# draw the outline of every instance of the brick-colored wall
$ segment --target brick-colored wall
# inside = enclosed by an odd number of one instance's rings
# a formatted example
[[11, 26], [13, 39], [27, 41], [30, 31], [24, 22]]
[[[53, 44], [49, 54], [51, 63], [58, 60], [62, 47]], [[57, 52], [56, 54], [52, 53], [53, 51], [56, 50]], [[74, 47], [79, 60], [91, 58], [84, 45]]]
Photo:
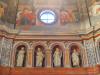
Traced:
[[98, 67], [90, 68], [14, 68], [0, 67], [0, 75], [98, 75], [100, 72], [100, 66], [96, 66]]

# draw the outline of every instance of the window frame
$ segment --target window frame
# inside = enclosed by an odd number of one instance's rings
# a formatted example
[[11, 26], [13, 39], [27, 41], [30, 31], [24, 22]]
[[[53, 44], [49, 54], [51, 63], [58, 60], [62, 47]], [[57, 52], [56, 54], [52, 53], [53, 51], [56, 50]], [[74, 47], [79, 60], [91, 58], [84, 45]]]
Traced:
[[[45, 10], [40, 10], [38, 14], [38, 17], [39, 21], [45, 25], [52, 25], [56, 23], [57, 21], [57, 13], [54, 11], [50, 9], [43, 9]], [[41, 16], [45, 14], [45, 13], [49, 14], [49, 13], [54, 16], [54, 21], [50, 23], [43, 22], [41, 19]], [[51, 19], [46, 19], [49, 20]], [[52, 18], [51, 20], [53, 20]]]

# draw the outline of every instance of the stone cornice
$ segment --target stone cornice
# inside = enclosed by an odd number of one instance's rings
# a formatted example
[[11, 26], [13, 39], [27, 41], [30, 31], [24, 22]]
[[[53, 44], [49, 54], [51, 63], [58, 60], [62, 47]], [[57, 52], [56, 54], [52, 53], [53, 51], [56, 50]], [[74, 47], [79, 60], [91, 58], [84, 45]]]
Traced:
[[[23, 39], [28, 39], [33, 40], [31, 39], [40, 40], [38, 39], [45, 40], [43, 39], [47, 40], [51, 39], [58, 40], [56, 39], [65, 40], [77, 40], [88, 39], [93, 37], [93, 27], [87, 28], [89, 29], [78, 30], [74, 33], [69, 33], [65, 32], [67, 33], [61, 33], [63, 32], [59, 33], [58, 32], [56, 33], [57, 32], [53, 33], [46, 32], [44, 31], [45, 32], [37, 31], [30, 32], [28, 31], [19, 31], [15, 29], [11, 29], [7, 27], [4, 25], [0, 25], [0, 36], [4, 36], [8, 38], [13, 38], [18, 40]], [[97, 24], [94, 28], [94, 30], [95, 36], [94, 34], [95, 37], [99, 35], [100, 35], [100, 26], [98, 25]]]

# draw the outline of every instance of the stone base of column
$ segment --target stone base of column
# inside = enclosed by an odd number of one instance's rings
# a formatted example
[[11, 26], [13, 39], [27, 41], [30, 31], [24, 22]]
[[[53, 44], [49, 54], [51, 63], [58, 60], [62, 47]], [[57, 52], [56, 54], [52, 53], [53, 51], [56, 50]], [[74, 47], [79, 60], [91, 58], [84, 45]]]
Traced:
[[51, 66], [46, 66], [47, 68], [51, 68]]
[[67, 68], [71, 68], [71, 66], [70, 65], [66, 65], [63, 67]]

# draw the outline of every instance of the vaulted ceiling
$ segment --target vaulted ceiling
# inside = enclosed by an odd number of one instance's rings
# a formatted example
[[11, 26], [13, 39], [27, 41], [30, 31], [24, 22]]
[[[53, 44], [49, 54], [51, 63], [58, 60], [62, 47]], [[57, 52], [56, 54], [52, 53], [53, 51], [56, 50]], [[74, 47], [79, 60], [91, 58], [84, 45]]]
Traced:
[[[72, 17], [73, 14], [74, 16], [74, 18], [76, 21], [72, 21], [72, 22], [76, 22], [77, 21], [77, 23], [74, 23], [70, 25], [71, 24], [67, 22], [66, 24], [66, 28], [63, 26], [62, 28], [64, 28], [63, 30], [69, 29], [67, 31], [71, 29], [69, 28], [75, 28], [73, 29], [77, 28], [75, 29], [79, 28], [77, 29], [83, 28], [83, 29], [90, 26], [90, 20], [91, 22], [91, 23], [95, 24], [97, 22], [95, 21], [99, 19], [96, 17], [91, 18], [91, 15], [89, 15], [90, 11], [90, 7], [94, 4], [92, 3], [99, 2], [100, 2], [99, 0], [1, 0], [0, 3], [1, 4], [5, 5], [6, 10], [5, 13], [6, 13], [3, 17], [3, 19], [7, 22], [11, 24], [16, 25], [16, 22], [17, 16], [19, 12], [20, 11], [24, 9], [21, 9], [25, 7], [29, 8], [28, 7], [32, 9], [32, 12], [34, 8], [35, 10], [36, 16], [39, 14], [36, 14], [40, 11], [38, 10], [45, 9], [52, 9], [56, 11], [58, 15], [58, 18], [60, 18], [60, 15], [61, 11], [66, 11], [67, 9], [67, 13], [70, 13]], [[60, 25], [61, 24], [60, 21], [60, 19], [57, 24], [56, 22], [56, 25]], [[38, 28], [32, 27], [33, 29], [31, 30], [38, 30]], [[61, 29], [62, 30], [61, 27], [57, 27], [57, 29]], [[38, 21], [37, 21], [38, 19], [36, 19], [36, 23], [38, 23]], [[50, 29], [50, 28], [47, 28], [47, 30]], [[55, 30], [55, 28], [51, 28], [53, 29]], [[45, 29], [44, 27], [43, 30]], [[69, 17], [68, 15], [67, 17]]]

